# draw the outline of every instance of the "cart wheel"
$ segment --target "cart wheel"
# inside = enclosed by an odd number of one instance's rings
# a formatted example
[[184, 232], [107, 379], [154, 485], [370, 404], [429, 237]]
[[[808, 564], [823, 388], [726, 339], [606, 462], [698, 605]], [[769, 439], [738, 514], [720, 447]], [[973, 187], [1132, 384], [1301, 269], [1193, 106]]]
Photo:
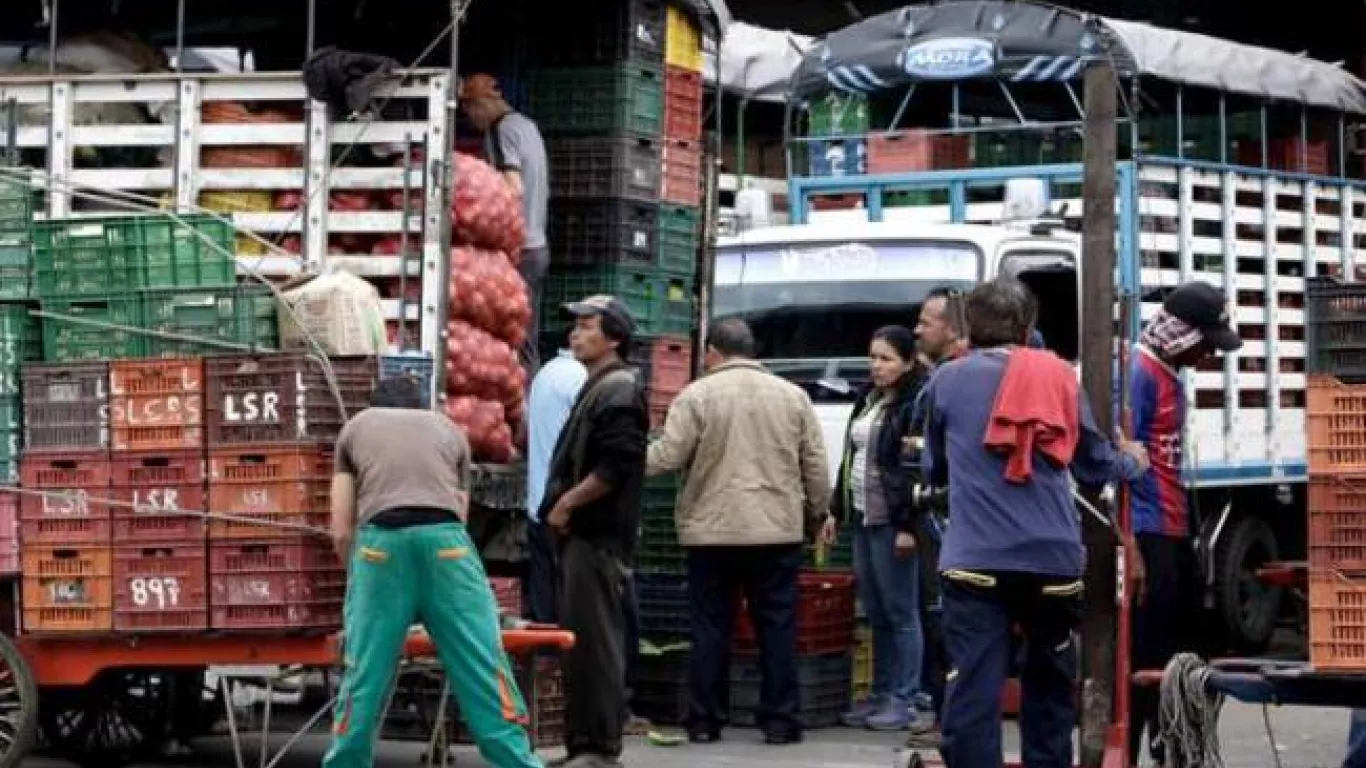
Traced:
[[25, 759], [32, 748], [36, 737], [39, 701], [37, 688], [27, 664], [8, 636], [0, 635], [0, 768], [16, 768]]
[[44, 689], [40, 712], [40, 720], [45, 751], [53, 756], [89, 768], [115, 768], [158, 753], [170, 734], [171, 675], [161, 670], [108, 670], [84, 687]]

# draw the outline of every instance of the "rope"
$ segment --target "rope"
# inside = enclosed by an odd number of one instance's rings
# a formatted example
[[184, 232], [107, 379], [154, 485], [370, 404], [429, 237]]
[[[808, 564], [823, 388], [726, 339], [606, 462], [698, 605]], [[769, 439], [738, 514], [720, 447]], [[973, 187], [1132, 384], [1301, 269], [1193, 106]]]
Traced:
[[1211, 682], [1212, 670], [1196, 654], [1180, 653], [1173, 658], [1164, 670], [1160, 687], [1159, 732], [1158, 740], [1164, 749], [1167, 768], [1224, 768], [1218, 733], [1218, 721], [1225, 697]]

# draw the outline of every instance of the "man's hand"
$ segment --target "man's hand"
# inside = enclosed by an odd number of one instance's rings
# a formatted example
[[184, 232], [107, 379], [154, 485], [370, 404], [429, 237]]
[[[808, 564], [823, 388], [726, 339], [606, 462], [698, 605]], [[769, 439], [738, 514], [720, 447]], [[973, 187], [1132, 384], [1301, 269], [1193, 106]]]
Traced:
[[818, 542], [824, 546], [832, 546], [836, 543], [838, 534], [838, 525], [836, 519], [833, 515], [827, 515], [818, 533]]
[[1130, 575], [1130, 580], [1133, 586], [1132, 600], [1134, 605], [1142, 606], [1145, 601], [1147, 581], [1146, 566], [1141, 551], [1135, 538], [1131, 534], [1126, 537], [1125, 545], [1126, 559], [1126, 567]]
[[561, 496], [556, 502], [546, 519], [546, 523], [553, 529], [562, 534], [567, 533], [568, 531], [572, 509], [565, 496]]
[[334, 551], [343, 564], [347, 563], [350, 557], [354, 541], [354, 532], [348, 528], [343, 529], [334, 527], [331, 532]]
[[903, 531], [898, 531], [895, 538], [894, 547], [895, 556], [900, 559], [905, 559], [913, 555], [916, 549], [916, 541], [914, 537], [911, 533]]
[[1120, 430], [1116, 428], [1115, 437], [1117, 449], [1121, 452], [1131, 457], [1138, 465], [1141, 472], [1147, 472], [1151, 465], [1149, 456], [1146, 447], [1139, 443], [1127, 439]]

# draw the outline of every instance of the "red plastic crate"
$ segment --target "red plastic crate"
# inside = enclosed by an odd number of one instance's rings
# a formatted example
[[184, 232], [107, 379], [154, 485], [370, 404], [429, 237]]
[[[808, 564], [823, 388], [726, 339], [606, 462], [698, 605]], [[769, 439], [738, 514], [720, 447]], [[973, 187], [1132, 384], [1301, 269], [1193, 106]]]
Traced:
[[0, 490], [0, 577], [17, 575], [21, 570], [19, 516], [19, 495], [10, 491]]
[[1310, 662], [1317, 669], [1323, 671], [1358, 672], [1366, 670], [1366, 574], [1337, 571], [1310, 571]]
[[1331, 377], [1310, 375], [1306, 396], [1306, 417], [1308, 462], [1310, 475], [1345, 473], [1366, 475], [1366, 384], [1350, 385]]
[[810, 196], [808, 200], [811, 209], [817, 211], [852, 210], [862, 207], [864, 199], [862, 194], [850, 193], [846, 194]]
[[691, 206], [699, 206], [701, 202], [702, 189], [702, 152], [700, 140], [666, 139], [662, 152], [660, 199], [664, 201]]
[[[1267, 145], [1266, 160], [1268, 168], [1292, 172], [1325, 175], [1330, 173], [1330, 152], [1328, 142], [1323, 140], [1312, 140], [1305, 143], [1297, 136], [1289, 138], [1274, 139]], [[1246, 142], [1239, 145], [1238, 160], [1241, 165], [1252, 167], [1261, 167], [1263, 160], [1261, 142]]]
[[255, 445], [266, 443], [330, 442], [335, 439], [346, 419], [368, 406], [370, 394], [378, 377], [378, 363], [376, 357], [330, 357], [329, 361], [347, 414], [341, 412], [324, 372], [323, 364], [314, 356], [302, 354], [279, 354], [267, 356], [230, 356], [210, 358], [205, 361], [206, 390], [205, 411], [208, 444], [212, 446]]
[[199, 450], [168, 453], [118, 453], [112, 457], [112, 499], [120, 504], [112, 505], [113, 543], [158, 541], [188, 541], [203, 540], [207, 528], [204, 517], [166, 513], [181, 510], [203, 512], [207, 509], [205, 461]]
[[111, 511], [108, 503], [111, 493], [111, 467], [108, 454], [102, 451], [79, 452], [26, 455], [20, 461], [21, 484], [26, 491], [52, 491], [52, 496], [24, 492], [20, 502], [21, 536], [24, 544], [79, 545], [108, 545], [111, 540]]
[[111, 552], [107, 546], [74, 547], [42, 547], [25, 544], [23, 555], [23, 631], [36, 634], [109, 632], [112, 628]]
[[47, 364], [26, 363], [22, 370], [25, 453], [83, 451], [109, 448], [108, 380], [109, 364], [104, 362]]
[[1366, 571], [1366, 476], [1314, 476], [1310, 479], [1308, 495], [1309, 534], [1308, 539], [1310, 565], [1312, 569], [1325, 572], [1335, 570]]
[[690, 338], [679, 336], [663, 336], [652, 341], [649, 352], [650, 362], [650, 378], [647, 391], [652, 427], [662, 426], [669, 407], [673, 401], [692, 379], [692, 346]]
[[674, 66], [666, 66], [664, 94], [664, 139], [700, 140], [703, 133], [703, 86], [701, 73]]
[[[324, 528], [328, 525], [331, 464], [328, 453], [316, 445], [296, 444], [209, 450], [208, 481], [209, 508], [213, 513], [260, 520], [266, 523], [283, 523]], [[243, 521], [210, 519], [209, 539], [252, 539], [297, 536], [301, 531]]]
[[965, 135], [938, 135], [924, 131], [914, 130], [892, 133], [873, 134], [869, 136], [867, 148], [867, 169], [870, 174], [879, 174], [944, 169], [961, 169], [969, 167], [970, 139]]
[[113, 547], [114, 630], [122, 632], [196, 631], [208, 628], [207, 557], [205, 542], [201, 541], [153, 543]]
[[[855, 583], [853, 575], [824, 572], [802, 572], [799, 577], [799, 590], [797, 616], [797, 651], [803, 655], [815, 655], [843, 653], [854, 647], [855, 607]], [[757, 652], [756, 636], [743, 599], [737, 599], [738, 613], [733, 642], [733, 649], [744, 654]]]
[[496, 603], [501, 611], [506, 614], [517, 617], [521, 617], [523, 612], [522, 599], [522, 583], [520, 579], [513, 577], [490, 577], [489, 582], [495, 598]]
[[347, 574], [331, 550], [329, 542], [313, 537], [297, 536], [291, 539], [262, 540], [209, 544], [210, 626], [214, 629], [334, 629], [340, 627]]
[[204, 369], [203, 359], [166, 359], [162, 360], [117, 360], [110, 363], [110, 403], [113, 451], [171, 451], [201, 448], [204, 444], [203, 421]]

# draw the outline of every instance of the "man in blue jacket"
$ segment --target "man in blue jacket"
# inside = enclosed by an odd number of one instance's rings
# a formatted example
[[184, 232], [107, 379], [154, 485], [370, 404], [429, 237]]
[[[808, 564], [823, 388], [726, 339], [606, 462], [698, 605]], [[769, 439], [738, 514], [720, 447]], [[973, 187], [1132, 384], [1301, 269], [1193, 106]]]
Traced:
[[[990, 768], [1002, 765], [1000, 694], [1006, 678], [1013, 628], [1018, 624], [1025, 636], [1022, 715], [1023, 759], [1032, 768], [1071, 768], [1076, 649], [1072, 634], [1079, 621], [1085, 556], [1079, 517], [1073, 501], [1072, 477], [1090, 486], [1137, 478], [1147, 469], [1146, 450], [1126, 441], [1117, 448], [1098, 431], [1083, 396], [1067, 408], [1075, 423], [1076, 444], [1066, 465], [1057, 465], [1035, 442], [1025, 479], [1008, 475], [1016, 460], [985, 445], [1009, 361], [1028, 341], [1035, 312], [1034, 298], [1022, 283], [1003, 279], [978, 286], [966, 299], [966, 312], [971, 352], [943, 366], [928, 385], [925, 471], [932, 485], [949, 487], [950, 520], [939, 561], [943, 580], [943, 630], [951, 664], [943, 719], [941, 752], [949, 768]], [[1061, 388], [1073, 372], [1059, 360], [1045, 372], [1056, 377]]]

